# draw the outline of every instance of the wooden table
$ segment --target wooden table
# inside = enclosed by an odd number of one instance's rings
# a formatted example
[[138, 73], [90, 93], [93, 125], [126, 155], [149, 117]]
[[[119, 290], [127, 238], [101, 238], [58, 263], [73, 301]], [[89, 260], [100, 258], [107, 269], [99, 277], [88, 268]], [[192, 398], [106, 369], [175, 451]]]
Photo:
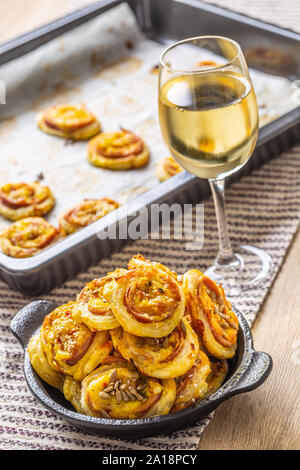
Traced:
[[[267, 382], [256, 391], [233, 398], [219, 407], [214, 418], [206, 429], [199, 444], [199, 449], [300, 449], [299, 427], [300, 419], [299, 391], [300, 359], [300, 305], [298, 297], [300, 274], [300, 235], [299, 230], [284, 263], [261, 312], [256, 321], [253, 330], [256, 349], [270, 353], [274, 362], [274, 368]], [[16, 0], [1, 0], [0, 7], [1, 26], [0, 31], [0, 42], [5, 41], [84, 5], [91, 2], [84, 0]], [[247, 11], [247, 0], [226, 0], [215, 2], [232, 8], [237, 5]], [[268, 12], [267, 7], [269, 5], [269, 20], [272, 21], [272, 5], [277, 0], [269, 0], [263, 7], [264, 20]], [[292, 0], [285, 0], [284, 9], [296, 8], [296, 2]], [[253, 14], [253, 4], [257, 1], [258, 15], [261, 10], [261, 0], [252, 0], [251, 5]], [[298, 2], [298, 8], [294, 14], [300, 16], [300, 7]]]

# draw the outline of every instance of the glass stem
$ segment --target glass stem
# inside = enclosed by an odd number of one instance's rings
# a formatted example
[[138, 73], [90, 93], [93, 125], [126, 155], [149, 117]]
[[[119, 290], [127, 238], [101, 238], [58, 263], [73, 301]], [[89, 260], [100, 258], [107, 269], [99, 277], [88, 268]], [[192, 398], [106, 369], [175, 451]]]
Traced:
[[219, 238], [219, 249], [217, 257], [215, 262], [218, 266], [223, 267], [231, 266], [237, 262], [238, 260], [233, 251], [231, 246], [228, 231], [225, 202], [225, 180], [224, 179], [220, 180], [209, 180], [214, 202], [217, 222]]

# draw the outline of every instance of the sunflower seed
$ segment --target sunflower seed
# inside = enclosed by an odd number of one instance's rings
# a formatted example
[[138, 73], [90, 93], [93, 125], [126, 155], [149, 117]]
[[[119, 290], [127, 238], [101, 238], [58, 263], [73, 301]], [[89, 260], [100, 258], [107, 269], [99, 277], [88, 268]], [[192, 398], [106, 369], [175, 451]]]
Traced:
[[237, 329], [238, 329], [238, 327], [231, 319], [229, 320], [228, 321], [229, 324], [232, 328]]
[[226, 314], [224, 314], [220, 312], [219, 311], [219, 315], [222, 319], [229, 320], [230, 320], [230, 316]]
[[115, 382], [114, 389], [118, 389], [121, 384], [122, 384], [122, 380], [120, 379], [119, 379]]
[[103, 391], [107, 393], [111, 392], [114, 388], [114, 386], [112, 385], [110, 385], [103, 390]]
[[122, 395], [120, 391], [118, 390], [116, 390], [116, 397], [117, 401], [122, 401]]
[[140, 402], [143, 398], [143, 396], [139, 394], [135, 388], [131, 386], [130, 385], [129, 390]]
[[127, 389], [127, 384], [122, 383], [124, 384], [120, 385], [120, 390], [124, 390], [123, 391]]
[[135, 396], [128, 390], [127, 389], [126, 393], [130, 401], [135, 401]]
[[129, 398], [126, 393], [125, 391], [120, 391], [120, 392], [122, 396], [123, 401], [127, 402], [129, 399]]
[[109, 413], [104, 410], [101, 410], [100, 413], [102, 417], [107, 419], [111, 419], [111, 417]]
[[110, 382], [115, 382], [115, 381], [117, 377], [117, 371], [118, 370], [114, 369], [113, 370], [111, 373], [110, 378]]
[[109, 394], [104, 391], [101, 391], [99, 394], [100, 398], [104, 399], [108, 399], [111, 398]]

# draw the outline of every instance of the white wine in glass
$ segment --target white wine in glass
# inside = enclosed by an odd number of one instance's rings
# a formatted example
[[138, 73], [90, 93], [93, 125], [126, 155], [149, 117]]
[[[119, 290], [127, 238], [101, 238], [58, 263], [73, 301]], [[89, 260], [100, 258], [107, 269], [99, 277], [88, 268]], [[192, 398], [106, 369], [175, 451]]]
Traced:
[[[223, 37], [207, 36], [187, 39], [171, 46], [163, 52], [160, 62], [159, 97], [159, 118], [163, 138], [177, 162], [185, 169], [198, 177], [208, 179], [212, 190], [216, 209], [220, 243], [219, 252], [214, 264], [206, 273], [214, 279], [221, 282], [231, 296], [240, 293], [242, 289], [251, 287], [266, 279], [272, 267], [272, 263], [268, 254], [256, 247], [245, 245], [236, 252], [232, 250], [228, 234], [226, 218], [224, 192], [224, 178], [240, 169], [248, 160], [253, 152], [256, 143], [258, 131], [258, 110], [255, 94], [244, 57], [238, 43]], [[250, 256], [257, 259], [258, 272], [250, 279], [244, 264]], [[199, 60], [204, 56], [214, 60]], [[247, 286], [241, 284], [247, 277]]]

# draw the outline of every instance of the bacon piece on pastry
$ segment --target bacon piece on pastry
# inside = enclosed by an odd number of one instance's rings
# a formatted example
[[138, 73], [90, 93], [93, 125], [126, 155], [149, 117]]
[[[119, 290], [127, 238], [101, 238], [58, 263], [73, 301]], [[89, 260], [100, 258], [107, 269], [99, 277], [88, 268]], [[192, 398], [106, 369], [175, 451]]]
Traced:
[[0, 234], [0, 245], [4, 253], [9, 256], [19, 258], [23, 258], [33, 256], [44, 248], [45, 248], [58, 239], [59, 235], [59, 231], [44, 219], [40, 217], [29, 217], [17, 221], [12, 224]]
[[172, 378], [180, 376], [186, 373], [194, 364], [198, 355], [199, 347], [197, 336], [185, 318], [183, 318], [175, 329], [167, 336], [159, 338], [141, 337], [133, 335], [125, 331], [120, 327], [111, 331], [111, 335], [115, 349], [125, 358], [133, 363], [139, 371], [145, 375], [158, 378]]
[[145, 166], [149, 160], [149, 151], [147, 146], [142, 139], [133, 133], [122, 128], [119, 132], [102, 133], [91, 140], [88, 145], [88, 161], [93, 165], [113, 170], [126, 170]]
[[183, 275], [183, 285], [186, 298], [186, 302], [189, 313], [191, 314], [193, 326], [202, 339], [205, 347], [209, 354], [220, 359], [227, 359], [233, 357], [235, 353], [237, 344], [238, 320], [232, 309], [231, 303], [225, 297], [223, 288], [199, 271], [195, 270], [190, 270]]
[[15, 221], [23, 218], [37, 216], [42, 216], [51, 211], [55, 203], [55, 199], [49, 187], [41, 185], [40, 183], [25, 183], [21, 182], [19, 183], [7, 183], [0, 188], [0, 214], [4, 217], [10, 220]]
[[158, 162], [156, 166], [156, 175], [159, 180], [161, 182], [165, 181], [171, 177], [183, 171], [182, 169], [177, 163], [172, 156], [168, 156], [170, 157], [166, 157]]
[[60, 105], [56, 106], [53, 106], [43, 111], [38, 117], [38, 125], [41, 130], [49, 134], [50, 134], [68, 139], [77, 140], [86, 140], [98, 134], [101, 130], [101, 125], [95, 116], [83, 107], [81, 107], [70, 105]]
[[106, 197], [101, 199], [91, 199], [85, 200], [77, 205], [71, 209], [69, 209], [62, 214], [59, 219], [60, 229], [63, 236], [73, 233], [78, 230], [98, 220], [110, 212], [118, 208], [119, 204], [115, 201]]
[[80, 381], [99, 365], [102, 361], [110, 352], [112, 348], [112, 343], [107, 332], [103, 331], [99, 332], [93, 332], [83, 323], [76, 323], [73, 318], [74, 302], [69, 302], [54, 310], [45, 317], [40, 333], [42, 349], [46, 355], [49, 365], [54, 369], [66, 375], [70, 375], [76, 380]]
[[184, 314], [185, 308], [185, 301], [182, 287], [174, 275], [169, 272], [168, 268], [160, 267], [159, 263], [144, 262], [139, 266], [135, 267], [116, 277], [104, 287], [103, 292], [104, 296], [109, 302], [112, 310], [115, 316], [124, 330], [137, 336], [159, 338], [169, 335], [173, 329], [177, 326]]
[[140, 375], [132, 365], [122, 358], [108, 356], [104, 361], [103, 365], [92, 372], [84, 379], [79, 387], [81, 387], [81, 395], [78, 391], [78, 386], [70, 379], [65, 384], [64, 391], [65, 395], [68, 399], [72, 398], [73, 403], [77, 410], [82, 410], [84, 414], [91, 416], [98, 417], [116, 419], [133, 419], [150, 417], [168, 414], [174, 402], [176, 394], [176, 387], [174, 379], [162, 380], [158, 380]]

